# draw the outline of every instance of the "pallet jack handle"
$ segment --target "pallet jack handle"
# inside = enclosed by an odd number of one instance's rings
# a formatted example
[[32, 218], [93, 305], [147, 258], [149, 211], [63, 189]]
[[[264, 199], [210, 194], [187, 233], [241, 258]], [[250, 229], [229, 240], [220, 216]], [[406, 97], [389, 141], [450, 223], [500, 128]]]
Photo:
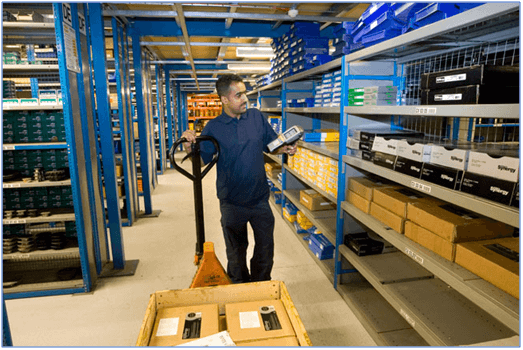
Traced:
[[[172, 146], [170, 150], [170, 160], [173, 167], [186, 177], [193, 181], [195, 211], [196, 229], [197, 241], [196, 241], [195, 264], [198, 265], [201, 258], [202, 258], [204, 251], [205, 233], [204, 226], [203, 203], [202, 180], [205, 176], [217, 162], [220, 154], [220, 148], [218, 143], [213, 137], [204, 135], [196, 137], [196, 141], [191, 144], [191, 152], [182, 159], [182, 162], [191, 156], [192, 162], [193, 173], [191, 174], [177, 164], [174, 157], [176, 150], [182, 143], [187, 142], [186, 138], [183, 137], [177, 140]], [[211, 161], [202, 172], [201, 166], [200, 143], [204, 141], [209, 141], [214, 144], [216, 151]]]

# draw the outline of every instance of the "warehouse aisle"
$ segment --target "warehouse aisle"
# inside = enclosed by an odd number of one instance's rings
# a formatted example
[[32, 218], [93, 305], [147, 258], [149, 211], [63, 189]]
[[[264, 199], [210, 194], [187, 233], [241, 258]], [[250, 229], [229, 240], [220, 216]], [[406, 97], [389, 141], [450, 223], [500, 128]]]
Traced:
[[[173, 170], [169, 170], [159, 178], [159, 184], [153, 194], [153, 208], [163, 210], [159, 218], [139, 219], [134, 226], [123, 228], [125, 255], [126, 260], [140, 259], [135, 276], [99, 279], [93, 293], [14, 300], [6, 301], [14, 346], [133, 346], [137, 338], [150, 294], [158, 290], [188, 288], [196, 270], [193, 264], [195, 241], [195, 231], [192, 182]], [[311, 257], [297, 239], [281, 216], [275, 213], [276, 220], [275, 237], [275, 261], [272, 278], [285, 282], [314, 346], [372, 346], [376, 345]], [[221, 231], [219, 207], [215, 189], [215, 168], [204, 179], [204, 196], [206, 239], [214, 242], [217, 255], [222, 264], [226, 264], [225, 249]], [[189, 168], [191, 163], [187, 162], [182, 165]]]

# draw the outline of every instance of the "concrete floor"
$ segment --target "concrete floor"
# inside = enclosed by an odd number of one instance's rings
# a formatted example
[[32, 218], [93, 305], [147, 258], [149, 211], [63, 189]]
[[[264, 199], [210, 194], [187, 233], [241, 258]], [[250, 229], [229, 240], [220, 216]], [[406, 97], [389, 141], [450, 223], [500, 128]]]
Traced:
[[[160, 217], [140, 219], [131, 227], [123, 227], [123, 236], [126, 260], [140, 260], [134, 276], [99, 279], [93, 293], [12, 300], [6, 301], [13, 342], [14, 346], [122, 346], [126, 347], [133, 346], [136, 342], [150, 294], [159, 290], [188, 288], [196, 270], [193, 264], [195, 240], [195, 227], [192, 182], [170, 168], [164, 175], [159, 176], [159, 183], [152, 196], [153, 209], [162, 211]], [[276, 221], [275, 234], [275, 262], [271, 279], [284, 281], [314, 346], [376, 346], [374, 342], [346, 304], [279, 214], [275, 212]], [[214, 242], [217, 256], [224, 266], [226, 265], [225, 249], [221, 229], [219, 207], [215, 189], [215, 168], [204, 178], [204, 207], [206, 240]], [[190, 163], [186, 162], [183, 167], [189, 168]], [[251, 244], [249, 258], [252, 254]]]

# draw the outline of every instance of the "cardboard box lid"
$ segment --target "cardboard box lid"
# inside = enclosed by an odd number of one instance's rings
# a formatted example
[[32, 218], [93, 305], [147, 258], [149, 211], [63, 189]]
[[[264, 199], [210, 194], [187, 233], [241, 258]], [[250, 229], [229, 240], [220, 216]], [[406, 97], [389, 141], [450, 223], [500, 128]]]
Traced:
[[[149, 346], [170, 346], [184, 343], [212, 335], [219, 332], [219, 317], [218, 304], [201, 305], [167, 308], [158, 310]], [[201, 316], [200, 331], [200, 337], [183, 339], [185, 326], [189, 326], [197, 316]]]
[[383, 181], [365, 177], [350, 177], [348, 183], [348, 189], [349, 189], [360, 196], [370, 201], [373, 197], [373, 191], [375, 188], [390, 187], [399, 186], [388, 182], [384, 179]]
[[[264, 301], [258, 301], [237, 303], [225, 304], [225, 311], [228, 330], [233, 341], [238, 342], [252, 340], [258, 340], [288, 336], [295, 336], [293, 328], [283, 304], [280, 300], [266, 300]], [[273, 327], [274, 326], [281, 328], [279, 329], [266, 330], [266, 327]], [[279, 322], [279, 326], [274, 322], [275, 318]]]
[[506, 237], [508, 238], [503, 238], [473, 242], [467, 242], [458, 244], [459, 249], [461, 250], [465, 249], [499, 266], [515, 275], [519, 276], [519, 238], [513, 237]]
[[236, 343], [236, 346], [255, 346], [259, 347], [274, 346], [300, 346], [300, 345], [296, 337], [292, 336], [293, 337], [270, 338], [272, 339], [259, 340], [239, 342]]
[[420, 201], [416, 203], [409, 203], [407, 210], [407, 219], [427, 229], [441, 237], [451, 242], [463, 242], [498, 238], [511, 236], [513, 232], [514, 228], [505, 224], [482, 216], [451, 204], [434, 204], [436, 202]]
[[407, 203], [415, 203], [421, 200], [426, 200], [430, 198], [430, 197], [410, 189], [404, 187], [402, 188], [376, 188], [373, 197], [373, 201], [397, 215], [405, 218], [407, 213]]

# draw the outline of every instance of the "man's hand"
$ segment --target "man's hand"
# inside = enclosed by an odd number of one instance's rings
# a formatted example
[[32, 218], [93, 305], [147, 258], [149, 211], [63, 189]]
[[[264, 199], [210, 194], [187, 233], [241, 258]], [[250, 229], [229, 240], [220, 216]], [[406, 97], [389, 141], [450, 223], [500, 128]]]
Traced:
[[194, 130], [186, 130], [182, 135], [182, 137], [186, 139], [188, 141], [183, 143], [184, 148], [186, 152], [190, 152], [191, 144], [195, 142], [196, 140], [196, 134]]
[[295, 144], [291, 145], [286, 145], [280, 148], [278, 152], [279, 153], [286, 153], [291, 156], [295, 154], [297, 150], [297, 145]]

